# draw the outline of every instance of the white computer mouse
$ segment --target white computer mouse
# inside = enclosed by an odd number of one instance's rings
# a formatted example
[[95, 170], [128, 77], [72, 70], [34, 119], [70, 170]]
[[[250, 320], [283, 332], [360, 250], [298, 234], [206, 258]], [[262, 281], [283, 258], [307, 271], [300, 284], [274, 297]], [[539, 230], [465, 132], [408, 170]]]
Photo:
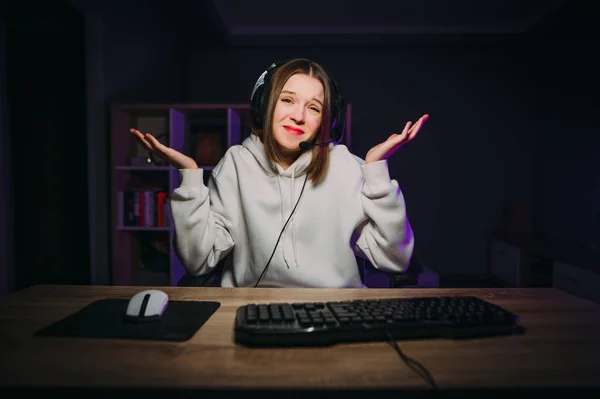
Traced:
[[125, 317], [131, 321], [137, 322], [158, 321], [163, 314], [168, 304], [169, 297], [165, 292], [158, 290], [145, 290], [136, 294], [129, 300]]

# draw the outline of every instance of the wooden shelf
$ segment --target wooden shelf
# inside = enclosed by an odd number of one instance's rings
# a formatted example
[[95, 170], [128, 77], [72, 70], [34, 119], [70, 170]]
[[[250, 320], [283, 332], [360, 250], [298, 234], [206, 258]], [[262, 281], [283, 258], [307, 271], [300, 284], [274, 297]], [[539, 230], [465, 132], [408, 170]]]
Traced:
[[172, 168], [168, 166], [117, 166], [115, 169], [119, 171], [168, 171]]
[[141, 231], [139, 232], [148, 231], [170, 231], [172, 227], [166, 226], [162, 227], [144, 226], [120, 226], [116, 227], [117, 232], [118, 231]]
[[[146, 167], [136, 166], [119, 166], [115, 168], [118, 171], [126, 171], [130, 172], [141, 171], [169, 171], [173, 168], [169, 166], [153, 166], [155, 167], [150, 166]], [[205, 170], [211, 170], [215, 167], [213, 166], [199, 165], [199, 168], [201, 168]]]

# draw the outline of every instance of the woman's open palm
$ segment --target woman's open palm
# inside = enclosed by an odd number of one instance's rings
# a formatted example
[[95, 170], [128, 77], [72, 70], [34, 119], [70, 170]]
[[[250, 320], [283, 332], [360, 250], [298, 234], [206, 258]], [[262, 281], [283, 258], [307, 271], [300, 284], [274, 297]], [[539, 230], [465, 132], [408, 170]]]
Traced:
[[197, 169], [198, 167], [195, 161], [191, 158], [175, 150], [160, 143], [155, 137], [148, 133], [144, 134], [138, 130], [132, 128], [130, 130], [136, 141], [146, 149], [177, 169]]
[[416, 136], [424, 122], [428, 119], [429, 115], [425, 114], [413, 125], [411, 121], [407, 122], [402, 133], [400, 134], [391, 134], [386, 141], [375, 146], [368, 152], [365, 159], [365, 163], [369, 163], [387, 159], [403, 145], [413, 140]]

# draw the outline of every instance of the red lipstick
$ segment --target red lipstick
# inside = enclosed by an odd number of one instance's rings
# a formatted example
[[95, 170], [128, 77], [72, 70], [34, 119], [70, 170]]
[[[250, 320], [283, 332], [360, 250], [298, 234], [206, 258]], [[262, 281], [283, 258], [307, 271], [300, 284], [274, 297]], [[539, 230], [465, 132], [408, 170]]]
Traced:
[[303, 133], [304, 132], [300, 129], [290, 126], [286, 126], [288, 125], [284, 126], [284, 129], [289, 132], [296, 135], [302, 135]]

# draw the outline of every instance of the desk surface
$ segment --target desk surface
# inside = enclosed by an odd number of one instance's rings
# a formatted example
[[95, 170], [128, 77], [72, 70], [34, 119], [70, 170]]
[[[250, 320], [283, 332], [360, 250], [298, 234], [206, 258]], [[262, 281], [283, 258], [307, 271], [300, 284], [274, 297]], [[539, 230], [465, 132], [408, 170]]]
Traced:
[[193, 338], [185, 342], [157, 342], [122, 340], [50, 338], [32, 337], [35, 331], [75, 312], [87, 304], [103, 298], [128, 298], [146, 287], [78, 286], [36, 286], [12, 294], [0, 300], [0, 387], [62, 387], [216, 389], [330, 389], [429, 389], [427, 383], [407, 367], [388, 342], [347, 344], [323, 348], [252, 349], [233, 344], [233, 323], [236, 308], [247, 303], [342, 300], [404, 296], [475, 295], [519, 314], [527, 332], [521, 336], [487, 338], [467, 341], [433, 340], [399, 341], [401, 349], [428, 369], [440, 389], [536, 388], [563, 388], [586, 387], [600, 389], [600, 306], [559, 291], [544, 288], [486, 289], [296, 289], [163, 287], [173, 300], [218, 300], [222, 305]]

